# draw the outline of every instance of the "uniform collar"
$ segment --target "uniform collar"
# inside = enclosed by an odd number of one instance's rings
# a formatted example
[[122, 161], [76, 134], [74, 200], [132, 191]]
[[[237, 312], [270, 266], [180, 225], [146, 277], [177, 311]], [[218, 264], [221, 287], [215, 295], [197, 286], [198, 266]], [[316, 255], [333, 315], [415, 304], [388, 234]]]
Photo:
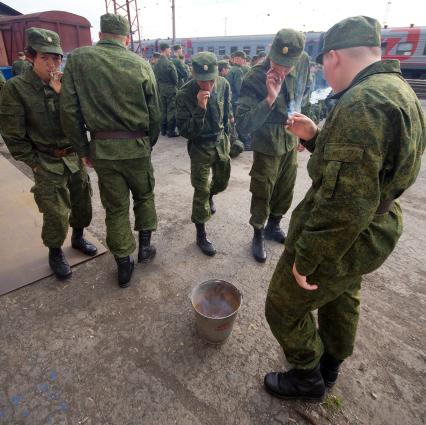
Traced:
[[110, 39], [105, 39], [98, 41], [97, 45], [111, 45], [115, 47], [119, 47], [125, 49], [127, 48], [123, 45], [123, 44], [116, 40]]
[[39, 91], [43, 89], [46, 85], [40, 78], [33, 70], [34, 69], [27, 69], [22, 75], [22, 79], [33, 86], [36, 91]]
[[353, 80], [349, 86], [344, 90], [336, 94], [331, 97], [333, 99], [339, 99], [342, 95], [365, 79], [372, 75], [384, 73], [389, 74], [394, 74], [401, 75], [400, 65], [398, 60], [392, 60], [381, 60], [374, 63], [368, 66], [358, 73]]

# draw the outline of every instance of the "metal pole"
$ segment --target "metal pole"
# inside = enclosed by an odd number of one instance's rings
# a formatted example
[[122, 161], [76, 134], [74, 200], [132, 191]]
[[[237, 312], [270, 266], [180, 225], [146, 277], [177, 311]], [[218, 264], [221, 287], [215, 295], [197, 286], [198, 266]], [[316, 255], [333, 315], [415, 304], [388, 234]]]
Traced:
[[175, 0], [172, 0], [172, 35], [173, 44], [175, 44], [176, 35], [175, 20]]

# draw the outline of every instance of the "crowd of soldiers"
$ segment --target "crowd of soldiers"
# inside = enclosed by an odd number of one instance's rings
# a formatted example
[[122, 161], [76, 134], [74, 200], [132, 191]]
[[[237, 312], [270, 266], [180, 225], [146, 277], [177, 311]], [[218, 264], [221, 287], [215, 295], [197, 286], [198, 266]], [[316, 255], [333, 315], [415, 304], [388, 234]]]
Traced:
[[[378, 268], [392, 252], [402, 232], [402, 214], [398, 198], [416, 180], [426, 142], [425, 118], [417, 97], [402, 77], [398, 61], [381, 61], [380, 24], [373, 18], [358, 16], [340, 21], [325, 34], [324, 45], [316, 61], [324, 66], [325, 76], [334, 93], [329, 100], [333, 105], [322, 129], [298, 108], [306, 107], [307, 89], [312, 83], [310, 59], [304, 51], [305, 35], [292, 29], [278, 30], [267, 55], [258, 55], [255, 66], [245, 70], [245, 52], [235, 52], [232, 66], [206, 51], [192, 56], [192, 74], [184, 62], [181, 46], [173, 46], [174, 57], [170, 60], [171, 48], [164, 43], [152, 60], [153, 70], [147, 61], [128, 50], [130, 24], [120, 16], [109, 14], [101, 16], [99, 42], [94, 46], [78, 48], [69, 54], [63, 76], [59, 69], [63, 53], [58, 34], [50, 30], [28, 28], [26, 54], [33, 67], [6, 82], [1, 92], [0, 115], [1, 134], [14, 158], [24, 162], [33, 170], [35, 183], [31, 191], [43, 217], [42, 239], [49, 252], [49, 265], [59, 278], [68, 278], [72, 272], [61, 249], [70, 224], [73, 229], [72, 246], [90, 256], [97, 251], [82, 235], [92, 218], [90, 180], [86, 167], [93, 167], [97, 174], [101, 200], [106, 212], [106, 242], [116, 261], [120, 288], [129, 286], [135, 265], [132, 254], [137, 247], [129, 218], [129, 193], [134, 200], [135, 230], [139, 235], [138, 262], [150, 262], [157, 252], [150, 239], [157, 226], [154, 196], [155, 178], [150, 156], [161, 132], [173, 138], [179, 134], [186, 139], [194, 191], [191, 219], [195, 226], [197, 245], [206, 256], [215, 256], [215, 245], [208, 239], [205, 224], [216, 211], [214, 196], [225, 190], [231, 177], [230, 142], [232, 135], [254, 153], [250, 174], [252, 253], [257, 262], [266, 261], [265, 238], [285, 245], [269, 287], [265, 310], [267, 322], [293, 368], [286, 372], [271, 372], [263, 379], [266, 390], [278, 398], [323, 400], [325, 387], [335, 384], [341, 362], [352, 354], [359, 314], [359, 298], [362, 276]], [[286, 236], [279, 223], [291, 205], [297, 170], [297, 152], [306, 147], [312, 154], [307, 167], [313, 183], [300, 204], [294, 209]], [[318, 329], [311, 311], [318, 309]]]

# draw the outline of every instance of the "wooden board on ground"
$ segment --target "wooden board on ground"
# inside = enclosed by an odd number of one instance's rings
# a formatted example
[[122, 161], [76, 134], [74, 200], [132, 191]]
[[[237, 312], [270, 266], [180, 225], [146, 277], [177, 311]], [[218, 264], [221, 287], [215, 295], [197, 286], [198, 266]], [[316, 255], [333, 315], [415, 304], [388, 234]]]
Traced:
[[[43, 244], [41, 239], [42, 215], [38, 210], [33, 195], [30, 191], [33, 182], [2, 156], [0, 155], [0, 268], [0, 295], [4, 294], [53, 274], [48, 264], [48, 250]], [[76, 250], [71, 248], [71, 228], [63, 247], [67, 259], [70, 265], [72, 266], [97, 257], [89, 257]], [[86, 231], [84, 236], [98, 247], [98, 256], [106, 252], [105, 247]]]

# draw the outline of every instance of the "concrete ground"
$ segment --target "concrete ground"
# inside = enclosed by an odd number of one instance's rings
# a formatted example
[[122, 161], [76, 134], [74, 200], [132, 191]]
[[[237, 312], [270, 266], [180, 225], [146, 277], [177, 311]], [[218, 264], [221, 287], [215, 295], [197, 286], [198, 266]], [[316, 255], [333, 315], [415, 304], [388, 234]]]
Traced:
[[[219, 251], [214, 258], [204, 257], [195, 244], [195, 231], [190, 219], [192, 192], [189, 174], [189, 163], [185, 140], [161, 138], [154, 150], [153, 159], [156, 178], [156, 197], [159, 225], [153, 239], [158, 251], [153, 264], [136, 266], [131, 288], [123, 290], [117, 287], [115, 263], [111, 255], [107, 254], [74, 268], [72, 278], [64, 283], [49, 277], [0, 298], [0, 424], [19, 425], [242, 425], [315, 424], [416, 425], [425, 423], [426, 411], [424, 400], [426, 321], [425, 311], [426, 249], [425, 204], [426, 164], [422, 168], [417, 184], [403, 196], [402, 204], [405, 214], [405, 230], [396, 250], [381, 269], [364, 278], [361, 317], [355, 354], [344, 363], [339, 381], [324, 404], [279, 401], [263, 390], [263, 377], [266, 372], [285, 368], [282, 351], [269, 330], [263, 311], [268, 284], [283, 247], [273, 242], [267, 242], [268, 260], [262, 265], [255, 262], [250, 253], [252, 231], [249, 225], [249, 175], [252, 154], [247, 152], [232, 162], [232, 175], [228, 190], [216, 197], [218, 212], [207, 225], [208, 233]], [[222, 346], [211, 346], [196, 334], [189, 293], [196, 284], [212, 278], [226, 279], [241, 289], [245, 297], [230, 339]], [[94, 217], [90, 231], [105, 243], [104, 212], [100, 203], [95, 174], [92, 172]], [[299, 155], [299, 170], [293, 207], [301, 200], [310, 183], [306, 170], [308, 152]], [[289, 219], [288, 215], [283, 222], [286, 229]], [[9, 158], [3, 145], [1, 152]]]

